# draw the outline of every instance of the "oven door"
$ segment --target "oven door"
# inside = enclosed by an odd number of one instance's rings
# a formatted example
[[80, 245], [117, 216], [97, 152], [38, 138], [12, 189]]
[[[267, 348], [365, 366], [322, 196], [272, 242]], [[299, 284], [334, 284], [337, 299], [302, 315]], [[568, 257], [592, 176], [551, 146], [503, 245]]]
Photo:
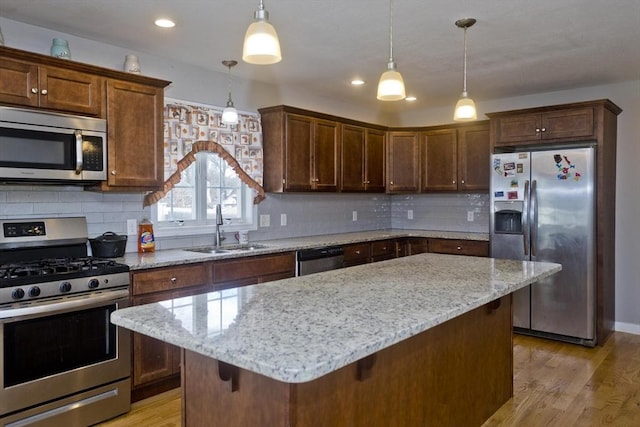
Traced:
[[[130, 369], [130, 332], [110, 323], [110, 315], [114, 310], [128, 306], [128, 289], [119, 289], [99, 292], [61, 299], [51, 302], [46, 301], [4, 310], [0, 314], [0, 420], [7, 415], [49, 402], [125, 379], [129, 385]], [[130, 406], [129, 389], [119, 394], [126, 394], [126, 404]]]

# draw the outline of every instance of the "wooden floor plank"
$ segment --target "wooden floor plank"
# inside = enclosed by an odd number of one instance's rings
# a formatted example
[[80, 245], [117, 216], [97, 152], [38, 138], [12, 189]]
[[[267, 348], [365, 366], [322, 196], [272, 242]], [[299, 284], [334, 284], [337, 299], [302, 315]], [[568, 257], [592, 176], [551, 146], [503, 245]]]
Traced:
[[[615, 332], [603, 346], [591, 349], [575, 345], [519, 335], [514, 336], [514, 397], [505, 403], [482, 427], [588, 427], [593, 426], [640, 427], [640, 335]], [[180, 389], [176, 389], [133, 404], [130, 413], [99, 425], [101, 427], [177, 427], [181, 426]]]

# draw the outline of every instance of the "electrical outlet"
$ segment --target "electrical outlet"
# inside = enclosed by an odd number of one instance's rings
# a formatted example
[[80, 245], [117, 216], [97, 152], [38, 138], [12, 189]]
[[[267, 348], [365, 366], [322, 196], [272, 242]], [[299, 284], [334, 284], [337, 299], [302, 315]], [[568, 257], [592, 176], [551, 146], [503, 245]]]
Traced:
[[414, 219], [413, 218], [413, 210], [409, 209], [407, 212], [407, 218], [410, 220]]
[[352, 211], [352, 221], [357, 221], [357, 211]]
[[127, 222], [127, 235], [136, 235], [137, 233], [137, 220], [135, 219], [128, 219]]
[[286, 213], [282, 213], [280, 217], [280, 225], [282, 226], [286, 226], [287, 224], [287, 215]]
[[469, 222], [473, 222], [474, 220], [474, 211], [468, 211], [467, 214], [467, 221]]
[[268, 214], [261, 214], [259, 217], [259, 226], [262, 227], [269, 227], [270, 225], [270, 215]]

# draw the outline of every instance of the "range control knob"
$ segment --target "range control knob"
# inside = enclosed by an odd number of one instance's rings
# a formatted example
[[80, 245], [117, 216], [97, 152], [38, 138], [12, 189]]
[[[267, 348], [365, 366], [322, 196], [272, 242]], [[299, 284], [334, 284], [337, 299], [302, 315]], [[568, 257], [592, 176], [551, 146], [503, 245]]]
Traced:
[[99, 280], [94, 278], [92, 279], [90, 279], [88, 283], [88, 288], [91, 289], [95, 289], [99, 287]]
[[28, 294], [31, 297], [37, 297], [40, 295], [41, 291], [39, 287], [38, 286], [34, 286], [30, 288], [29, 287]]
[[70, 292], [72, 286], [70, 282], [64, 281], [66, 282], [62, 282], [59, 287], [60, 292], [65, 293]]
[[12, 291], [11, 295], [14, 300], [18, 300], [23, 298], [25, 294], [24, 290], [20, 288], [17, 288]]

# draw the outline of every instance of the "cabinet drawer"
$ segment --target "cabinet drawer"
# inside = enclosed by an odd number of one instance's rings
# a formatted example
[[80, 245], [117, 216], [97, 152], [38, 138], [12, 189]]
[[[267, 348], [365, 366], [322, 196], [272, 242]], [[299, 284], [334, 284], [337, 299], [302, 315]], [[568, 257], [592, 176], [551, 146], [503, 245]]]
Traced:
[[211, 277], [209, 264], [205, 263], [199, 263], [186, 266], [180, 266], [164, 268], [160, 268], [142, 272], [136, 272], [132, 273], [132, 289], [133, 295], [140, 295], [154, 292], [170, 290], [208, 284]]
[[295, 257], [293, 252], [288, 252], [283, 254], [259, 256], [246, 258], [242, 258], [217, 262], [214, 264], [213, 281], [216, 284], [231, 282], [242, 281], [242, 284], [254, 284], [263, 281], [260, 278], [271, 276], [281, 278], [295, 276]]
[[372, 257], [379, 257], [389, 255], [395, 255], [395, 240], [386, 240], [382, 241], [371, 242], [371, 247]]
[[349, 245], [344, 247], [344, 261], [345, 265], [356, 265], [362, 263], [366, 263], [370, 262], [371, 254], [371, 243], [360, 243]]
[[444, 239], [429, 239], [428, 248], [429, 246], [429, 252], [433, 253], [454, 254], [459, 255], [480, 256], [489, 257], [489, 242], [468, 240]]

